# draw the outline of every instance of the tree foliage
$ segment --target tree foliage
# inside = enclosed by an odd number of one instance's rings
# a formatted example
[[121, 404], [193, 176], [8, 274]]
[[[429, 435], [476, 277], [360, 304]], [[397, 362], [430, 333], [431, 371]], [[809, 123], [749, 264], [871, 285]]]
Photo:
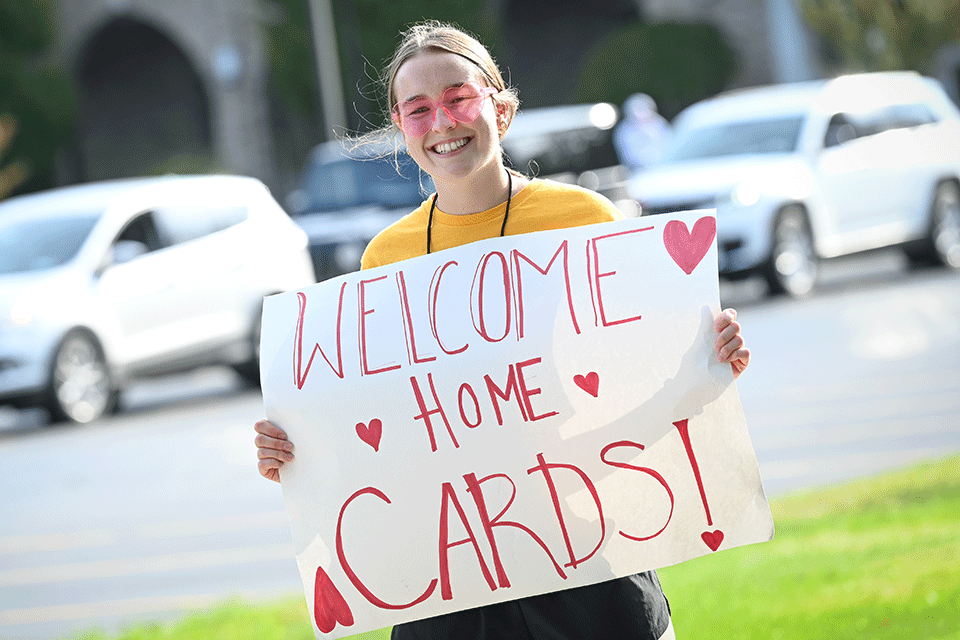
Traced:
[[870, 71], [908, 69], [926, 72], [936, 52], [945, 44], [960, 39], [960, 3], [955, 0], [799, 0], [804, 17], [825, 39], [834, 50], [835, 55], [844, 71]]
[[578, 99], [584, 102], [605, 101], [621, 104], [631, 93], [644, 92], [654, 98], [661, 113], [670, 119], [690, 104], [720, 92], [732, 81], [737, 67], [736, 55], [715, 26], [704, 23], [669, 23], [641, 24], [627, 26], [613, 33], [601, 43], [582, 69], [578, 90]]
[[26, 162], [22, 159], [13, 160], [7, 165], [2, 164], [7, 151], [10, 146], [17, 132], [17, 122], [12, 116], [5, 114], [0, 116], [0, 200], [7, 196], [24, 182], [29, 173]]
[[[0, 130], [0, 161], [6, 158], [7, 164], [0, 169], [0, 182], [8, 191], [38, 189], [52, 184], [54, 162], [57, 151], [69, 138], [75, 122], [75, 103], [70, 85], [59, 71], [40, 67], [36, 61], [53, 39], [52, 21], [47, 0], [0, 0]], [[5, 195], [0, 187], [0, 198]]]

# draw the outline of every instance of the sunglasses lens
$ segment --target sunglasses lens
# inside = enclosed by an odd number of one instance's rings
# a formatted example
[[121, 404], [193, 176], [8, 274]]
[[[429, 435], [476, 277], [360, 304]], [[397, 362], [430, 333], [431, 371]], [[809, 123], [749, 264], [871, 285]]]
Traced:
[[450, 114], [452, 118], [462, 123], [470, 123], [476, 120], [479, 116], [483, 103], [484, 96], [474, 88], [467, 86], [449, 90], [444, 95], [443, 105]]
[[483, 106], [483, 99], [496, 90], [482, 88], [475, 82], [469, 82], [459, 87], [451, 87], [444, 92], [438, 102], [423, 98], [395, 105], [392, 117], [407, 136], [420, 137], [426, 134], [434, 124], [437, 110], [442, 108], [449, 117], [457, 122], [466, 124], [471, 123], [478, 118]]

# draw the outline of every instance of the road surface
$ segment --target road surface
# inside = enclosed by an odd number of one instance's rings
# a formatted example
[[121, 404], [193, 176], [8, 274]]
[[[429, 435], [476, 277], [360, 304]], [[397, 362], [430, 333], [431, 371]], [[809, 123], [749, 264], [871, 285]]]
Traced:
[[[301, 593], [280, 487], [256, 474], [252, 424], [261, 414], [259, 392], [242, 388], [229, 372], [215, 369], [139, 385], [125, 396], [125, 412], [95, 425], [42, 427], [36, 415], [0, 414], [0, 638], [57, 638], [96, 626], [111, 631], [138, 620], [163, 620], [234, 597], [259, 600]], [[824, 286], [809, 299], [768, 301], [761, 297], [754, 283], [722, 287], [723, 302], [737, 307], [754, 360], [737, 385], [768, 495], [772, 496], [960, 452], [960, 276], [942, 271], [905, 272], [896, 254], [883, 254], [832, 265], [824, 275]]]

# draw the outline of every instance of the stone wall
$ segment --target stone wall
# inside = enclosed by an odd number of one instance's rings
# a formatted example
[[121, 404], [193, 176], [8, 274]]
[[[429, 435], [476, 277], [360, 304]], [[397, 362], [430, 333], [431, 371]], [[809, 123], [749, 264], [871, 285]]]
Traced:
[[[189, 60], [205, 91], [212, 135], [212, 152], [227, 171], [258, 177], [268, 182], [272, 179], [271, 153], [266, 94], [266, 64], [260, 25], [260, 4], [254, 0], [63, 0], [54, 4], [58, 38], [52, 57], [76, 78], [92, 49], [104, 44], [104, 35], [115, 20], [138, 22], [161, 33]], [[129, 118], [137, 118], [137, 113], [130, 113]]]

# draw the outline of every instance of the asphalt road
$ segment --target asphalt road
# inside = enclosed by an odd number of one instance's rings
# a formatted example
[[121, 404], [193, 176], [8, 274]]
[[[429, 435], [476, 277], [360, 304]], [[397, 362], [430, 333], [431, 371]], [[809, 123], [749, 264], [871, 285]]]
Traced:
[[[260, 478], [255, 469], [252, 424], [261, 414], [259, 393], [241, 387], [228, 371], [214, 369], [139, 385], [125, 397], [125, 411], [112, 419], [82, 427], [44, 427], [36, 415], [0, 414], [0, 638], [58, 638], [96, 626], [111, 631], [136, 621], [173, 619], [182, 612], [236, 597], [258, 601], [301, 592], [280, 487]], [[767, 301], [753, 282], [722, 287], [723, 303], [737, 307], [754, 357], [750, 368], [737, 384], [768, 495], [775, 495], [960, 452], [960, 276], [942, 271], [905, 272], [897, 254], [886, 253], [829, 265], [821, 289], [809, 299]]]

